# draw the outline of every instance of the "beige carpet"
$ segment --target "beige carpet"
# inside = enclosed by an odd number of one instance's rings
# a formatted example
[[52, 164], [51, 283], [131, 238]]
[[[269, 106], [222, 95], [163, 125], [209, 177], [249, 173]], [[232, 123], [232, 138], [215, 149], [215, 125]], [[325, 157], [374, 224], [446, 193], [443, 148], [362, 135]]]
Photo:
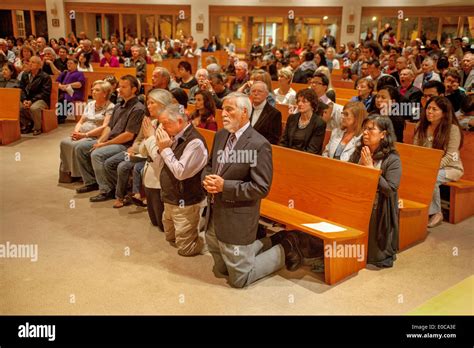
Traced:
[[[70, 133], [72, 125], [68, 124], [52, 132], [38, 137], [24, 136], [20, 142], [0, 148], [0, 210], [1, 230], [0, 243], [38, 244], [38, 262], [32, 262], [28, 259], [0, 258], [0, 313], [7, 314], [405, 314], [473, 274], [473, 218], [455, 226], [446, 223], [431, 232], [426, 241], [400, 254], [394, 268], [375, 271], [366, 269], [335, 286], [326, 286], [321, 277], [308, 270], [301, 270], [295, 273], [281, 271], [243, 290], [231, 289], [224, 279], [216, 279], [211, 271], [212, 259], [209, 255], [187, 258], [178, 256], [176, 250], [165, 242], [163, 234], [150, 225], [146, 211], [135, 207], [112, 209], [112, 202], [91, 204], [88, 199], [92, 194], [76, 195], [74, 190], [78, 185], [58, 185], [59, 141]], [[472, 306], [465, 308], [466, 314], [473, 314]], [[452, 255], [455, 247], [458, 255]]]

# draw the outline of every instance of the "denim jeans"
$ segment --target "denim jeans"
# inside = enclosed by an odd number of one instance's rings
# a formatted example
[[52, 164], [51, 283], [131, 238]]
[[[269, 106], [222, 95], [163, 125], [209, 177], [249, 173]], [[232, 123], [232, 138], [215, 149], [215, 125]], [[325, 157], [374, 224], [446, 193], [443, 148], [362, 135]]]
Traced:
[[436, 181], [432, 199], [429, 209], [429, 215], [432, 215], [441, 212], [441, 205], [440, 190], [439, 186], [444, 183], [448, 181], [449, 181], [446, 177], [446, 173], [444, 169], [440, 169], [438, 173], [437, 179]]

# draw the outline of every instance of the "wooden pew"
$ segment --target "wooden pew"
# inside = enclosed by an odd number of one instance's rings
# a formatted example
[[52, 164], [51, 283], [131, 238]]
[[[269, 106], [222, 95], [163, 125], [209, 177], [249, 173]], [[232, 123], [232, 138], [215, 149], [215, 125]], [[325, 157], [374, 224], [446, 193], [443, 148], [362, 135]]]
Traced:
[[[455, 224], [464, 220], [474, 215], [474, 204], [471, 203], [474, 201], [474, 133], [466, 131], [463, 131], [464, 137], [464, 143], [462, 149], [461, 147], [460, 155], [464, 168], [464, 174], [462, 178], [455, 182], [450, 182], [442, 185], [441, 189], [442, 197], [446, 196], [447, 199], [449, 199], [447, 213], [449, 222]], [[416, 123], [407, 122], [404, 132], [404, 142], [413, 144]]]
[[20, 113], [20, 106], [21, 88], [0, 88], [0, 110], [2, 110], [0, 117], [0, 141], [1, 145], [6, 145], [16, 141], [21, 138], [19, 117]]
[[399, 152], [402, 165], [402, 175], [400, 185], [398, 192], [400, 201], [400, 236], [399, 245], [400, 251], [410, 246], [425, 239], [427, 235], [428, 211], [435, 185], [441, 159], [443, 154], [442, 151], [406, 144], [396, 143], [397, 152]]
[[176, 76], [178, 73], [178, 64], [182, 61], [186, 61], [190, 63], [192, 68], [192, 74], [195, 74], [197, 70], [198, 62], [198, 58], [197, 57], [191, 58], [181, 57], [183, 58], [171, 59], [165, 59], [156, 66], [158, 66], [166, 68], [170, 73], [172, 76]]
[[47, 133], [54, 129], [58, 128], [58, 122], [56, 108], [56, 104], [58, 103], [59, 91], [59, 83], [53, 81], [52, 84], [49, 109], [42, 110], [42, 132]]
[[[274, 170], [272, 188], [267, 198], [262, 201], [261, 215], [285, 225], [290, 229], [297, 229], [323, 240], [325, 248], [332, 248], [335, 243], [343, 248], [351, 245], [364, 247], [364, 256], [362, 261], [349, 257], [333, 257], [325, 253], [325, 283], [334, 284], [343, 279], [356, 273], [366, 265], [367, 242], [369, 223], [380, 171], [352, 164], [326, 158], [277, 146], [272, 146]], [[302, 225], [303, 223], [328, 222], [347, 229], [345, 231], [333, 233], [324, 233]], [[198, 129], [205, 138], [211, 151], [214, 132]], [[347, 184], [350, 177], [350, 185]]]
[[85, 87], [85, 94], [87, 97], [91, 96], [92, 83], [98, 80], [103, 80], [107, 76], [111, 75], [115, 76], [118, 81], [122, 76], [129, 75], [136, 76], [136, 68], [100, 68], [100, 71], [88, 72], [83, 72], [86, 80]]
[[214, 56], [217, 60], [218, 64], [223, 68], [227, 65], [228, 59], [228, 55], [227, 51], [223, 50], [218, 50], [220, 51], [210, 52], [202, 52], [201, 57], [201, 65], [204, 69], [206, 66], [206, 58], [210, 56]]

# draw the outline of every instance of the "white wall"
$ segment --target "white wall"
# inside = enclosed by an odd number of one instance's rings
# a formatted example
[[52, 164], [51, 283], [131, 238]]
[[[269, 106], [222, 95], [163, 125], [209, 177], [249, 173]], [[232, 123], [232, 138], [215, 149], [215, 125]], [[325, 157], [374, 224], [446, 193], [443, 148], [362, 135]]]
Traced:
[[[66, 37], [66, 18], [64, 14], [64, 4], [63, 0], [45, 0], [46, 6], [46, 10], [48, 30], [48, 34], [49, 38], [54, 38], [58, 39], [60, 37]], [[53, 27], [52, 22], [53, 19], [59, 19], [59, 27]], [[54, 11], [55, 15], [51, 12]]]

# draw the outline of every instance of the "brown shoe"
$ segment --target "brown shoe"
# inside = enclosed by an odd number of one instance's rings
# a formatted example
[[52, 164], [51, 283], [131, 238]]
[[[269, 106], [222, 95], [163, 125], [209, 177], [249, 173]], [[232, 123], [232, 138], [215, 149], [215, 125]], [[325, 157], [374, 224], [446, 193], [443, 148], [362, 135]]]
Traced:
[[70, 173], [69, 172], [65, 172], [59, 171], [59, 177], [58, 182], [61, 183], [72, 183], [73, 181], [73, 180]]

